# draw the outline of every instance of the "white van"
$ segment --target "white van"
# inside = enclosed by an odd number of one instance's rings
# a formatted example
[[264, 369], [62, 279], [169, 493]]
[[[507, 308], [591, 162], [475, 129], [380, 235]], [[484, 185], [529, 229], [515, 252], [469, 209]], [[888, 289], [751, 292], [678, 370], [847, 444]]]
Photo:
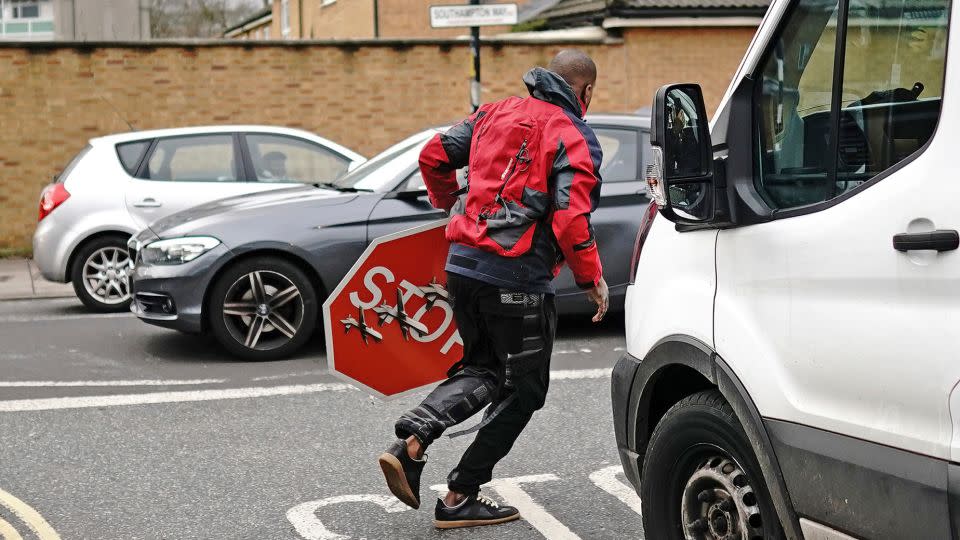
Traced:
[[627, 352], [614, 369], [612, 385], [616, 439], [626, 474], [642, 498], [645, 536], [651, 539], [869, 538], [898, 539], [959, 538], [960, 524], [960, 252], [960, 53], [948, 57], [948, 43], [960, 44], [957, 26], [960, 4], [944, 0], [774, 0], [708, 129], [700, 87], [685, 84], [662, 87], [654, 103], [652, 141], [657, 164], [647, 174], [658, 209], [650, 210], [637, 238], [634, 279], [626, 298]]

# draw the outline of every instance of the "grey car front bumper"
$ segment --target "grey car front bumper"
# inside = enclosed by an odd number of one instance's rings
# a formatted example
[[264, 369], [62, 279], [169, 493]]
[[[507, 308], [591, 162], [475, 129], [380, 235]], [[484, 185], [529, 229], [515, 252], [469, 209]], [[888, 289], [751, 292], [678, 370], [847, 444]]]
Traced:
[[[232, 255], [227, 247], [221, 244], [194, 260], [180, 265], [145, 265], [138, 261], [130, 276], [131, 291], [133, 295], [131, 310], [136, 316], [145, 322], [158, 326], [190, 333], [199, 333], [204, 330], [203, 313], [205, 292], [219, 269], [231, 259]], [[167, 305], [171, 306], [169, 310], [162, 309]]]

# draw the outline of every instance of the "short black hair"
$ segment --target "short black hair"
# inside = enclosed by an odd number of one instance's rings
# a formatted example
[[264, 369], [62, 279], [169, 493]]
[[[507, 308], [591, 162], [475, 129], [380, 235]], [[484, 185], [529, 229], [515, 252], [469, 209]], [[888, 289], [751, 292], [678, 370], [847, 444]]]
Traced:
[[593, 60], [584, 51], [577, 49], [566, 49], [559, 52], [551, 61], [548, 67], [549, 70], [559, 75], [569, 84], [575, 89], [579, 90], [588, 85], [595, 84], [597, 76], [597, 69]]

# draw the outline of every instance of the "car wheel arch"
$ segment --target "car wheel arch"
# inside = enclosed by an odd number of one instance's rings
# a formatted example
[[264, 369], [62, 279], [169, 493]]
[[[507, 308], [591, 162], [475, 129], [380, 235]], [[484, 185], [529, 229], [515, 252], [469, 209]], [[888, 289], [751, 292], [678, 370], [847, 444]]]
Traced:
[[241, 253], [216, 270], [204, 291], [201, 307], [202, 332], [207, 332], [209, 323], [208, 318], [209, 312], [208, 305], [213, 285], [227, 270], [237, 264], [250, 259], [260, 257], [271, 257], [281, 259], [295, 265], [306, 274], [315, 288], [315, 292], [321, 306], [328, 293], [322, 278], [316, 269], [304, 258], [296, 253], [276, 248], [260, 248], [246, 251]]
[[109, 229], [95, 232], [86, 236], [78, 241], [70, 250], [70, 254], [67, 259], [65, 273], [68, 283], [72, 274], [77, 255], [82, 249], [86, 245], [100, 238], [113, 236], [122, 237], [125, 241], [131, 237], [132, 233], [120, 230]]
[[638, 456], [640, 471], [650, 436], [657, 423], [671, 406], [686, 397], [707, 388], [717, 388], [733, 409], [749, 439], [760, 466], [767, 486], [787, 538], [803, 538], [798, 517], [793, 506], [771, 441], [755, 403], [735, 372], [710, 346], [695, 338], [683, 335], [673, 335], [660, 340], [644, 358], [635, 374], [628, 403], [627, 423], [628, 443]]

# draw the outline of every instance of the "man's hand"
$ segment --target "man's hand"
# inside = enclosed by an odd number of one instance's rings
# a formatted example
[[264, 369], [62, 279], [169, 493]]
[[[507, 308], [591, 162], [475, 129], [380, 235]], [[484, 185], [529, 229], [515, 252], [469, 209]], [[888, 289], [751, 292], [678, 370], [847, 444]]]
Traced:
[[601, 321], [608, 309], [609, 305], [609, 294], [608, 287], [604, 279], [601, 276], [601, 278], [596, 286], [586, 291], [587, 296], [590, 301], [598, 306], [597, 313], [593, 316], [592, 321], [596, 323]]

